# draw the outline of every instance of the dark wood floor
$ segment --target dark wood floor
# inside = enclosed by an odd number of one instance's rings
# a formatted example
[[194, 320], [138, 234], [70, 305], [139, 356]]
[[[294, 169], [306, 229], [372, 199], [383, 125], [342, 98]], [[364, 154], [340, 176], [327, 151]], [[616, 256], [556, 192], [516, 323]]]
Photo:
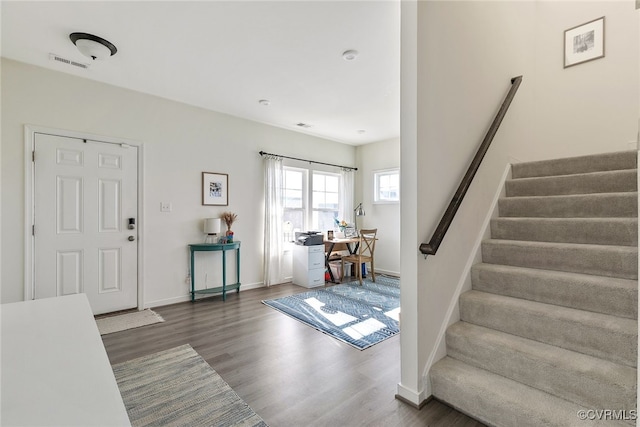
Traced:
[[400, 348], [399, 335], [362, 351], [334, 339], [264, 305], [260, 301], [302, 292], [307, 289], [290, 284], [228, 294], [226, 303], [218, 296], [200, 300], [195, 303], [186, 302], [153, 309], [165, 319], [163, 323], [102, 336], [110, 361], [114, 364], [184, 344], [190, 344], [222, 377], [271, 427], [299, 426], [466, 426], [481, 427], [480, 423], [435, 400], [418, 410], [396, 399], [395, 395], [400, 377]]

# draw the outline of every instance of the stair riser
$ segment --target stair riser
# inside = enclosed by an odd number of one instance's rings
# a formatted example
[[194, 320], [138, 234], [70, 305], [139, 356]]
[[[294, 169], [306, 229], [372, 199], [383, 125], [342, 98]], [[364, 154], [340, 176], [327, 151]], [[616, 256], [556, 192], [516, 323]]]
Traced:
[[508, 243], [511, 241], [488, 241], [482, 242], [482, 261], [487, 263], [572, 272], [628, 279], [637, 279], [638, 258], [637, 248], [620, 246], [577, 245], [549, 244], [538, 243], [520, 244], [524, 242]]
[[554, 310], [542, 311], [537, 307], [531, 308], [523, 304], [508, 305], [500, 303], [488, 303], [467, 296], [468, 292], [460, 297], [460, 310], [461, 320], [467, 322], [556, 346], [633, 367], [637, 362], [637, 330], [631, 330], [618, 323], [601, 323], [585, 315], [577, 318], [567, 316]]
[[557, 219], [535, 218], [496, 218], [491, 221], [491, 235], [493, 239], [518, 240], [571, 243], [611, 245], [637, 246], [638, 240], [637, 231], [638, 227], [637, 220], [632, 218], [624, 219], [617, 218], [604, 220], [596, 219]]
[[[450, 357], [519, 382], [586, 407], [599, 408], [635, 409], [636, 397], [635, 381], [628, 379], [636, 377], [636, 369], [630, 368], [555, 348], [515, 337], [503, 336], [494, 332], [482, 333], [481, 328], [466, 329], [455, 324], [447, 333], [447, 353]], [[561, 357], [566, 355], [566, 361]]]
[[493, 270], [489, 268], [483, 268], [481, 264], [473, 267], [471, 273], [473, 289], [485, 292], [578, 309], [633, 319], [637, 319], [638, 309], [638, 293], [637, 286], [615, 286], [616, 279], [581, 275], [577, 276], [568, 274], [524, 269], [515, 271]]
[[568, 218], [605, 218], [609, 217], [626, 218], [637, 217], [637, 193], [612, 193], [606, 194], [571, 196], [504, 198], [500, 199], [498, 203], [500, 217]]
[[593, 156], [585, 156], [562, 159], [556, 159], [544, 161], [531, 162], [512, 164], [512, 177], [517, 178], [538, 177], [545, 176], [564, 175], [616, 170], [631, 169], [637, 168], [637, 151], [627, 151], [625, 152], [610, 153]]
[[506, 197], [525, 196], [539, 196], [600, 193], [625, 192], [633, 192], [637, 191], [637, 175], [636, 170], [628, 170], [624, 171], [616, 171], [587, 174], [534, 178], [508, 180], [505, 184]]

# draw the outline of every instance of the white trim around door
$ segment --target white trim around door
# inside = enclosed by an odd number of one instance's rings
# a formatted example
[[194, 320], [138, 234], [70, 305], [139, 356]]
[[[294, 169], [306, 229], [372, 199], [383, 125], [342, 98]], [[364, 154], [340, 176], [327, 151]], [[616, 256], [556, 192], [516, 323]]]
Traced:
[[35, 147], [35, 134], [46, 134], [72, 138], [77, 138], [106, 143], [127, 145], [136, 147], [138, 151], [138, 195], [137, 199], [138, 217], [137, 233], [138, 241], [137, 298], [138, 310], [145, 309], [144, 290], [144, 226], [145, 222], [144, 207], [144, 144], [138, 141], [117, 137], [111, 137], [67, 130], [58, 129], [34, 125], [24, 125], [24, 168], [25, 172], [24, 191], [25, 196], [24, 203], [24, 300], [26, 301], [34, 299], [34, 245], [33, 228], [35, 212], [34, 207], [34, 169], [33, 154]]

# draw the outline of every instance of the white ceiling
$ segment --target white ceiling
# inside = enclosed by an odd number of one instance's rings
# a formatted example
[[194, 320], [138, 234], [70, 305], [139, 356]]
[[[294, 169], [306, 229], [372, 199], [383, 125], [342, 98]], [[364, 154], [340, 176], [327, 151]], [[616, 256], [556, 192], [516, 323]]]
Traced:
[[[1, 18], [1, 52], [4, 57], [276, 126], [355, 145], [399, 137], [400, 79], [400, 0], [370, 1], [234, 1], [69, 1], [2, 1]], [[87, 32], [107, 39], [118, 48], [117, 54], [104, 61], [94, 61], [86, 70], [49, 60], [50, 52], [76, 62], [89, 63], [89, 59], [81, 55], [68, 38], [71, 32]], [[354, 48], [360, 53], [355, 61], [344, 61], [342, 52]], [[259, 99], [270, 99], [271, 105], [267, 107], [258, 104]], [[302, 122], [312, 125], [307, 130], [295, 125]]]

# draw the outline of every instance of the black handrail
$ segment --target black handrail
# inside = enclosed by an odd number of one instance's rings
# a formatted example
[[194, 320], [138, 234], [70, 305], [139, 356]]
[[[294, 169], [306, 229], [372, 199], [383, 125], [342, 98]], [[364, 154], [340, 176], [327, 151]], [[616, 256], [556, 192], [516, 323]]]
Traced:
[[419, 249], [425, 256], [430, 255], [435, 255], [457, 211], [460, 206], [483, 159], [520, 85], [522, 80], [522, 76], [518, 76], [511, 79], [511, 87], [493, 121], [488, 131], [459, 186], [428, 243], [422, 243]]

